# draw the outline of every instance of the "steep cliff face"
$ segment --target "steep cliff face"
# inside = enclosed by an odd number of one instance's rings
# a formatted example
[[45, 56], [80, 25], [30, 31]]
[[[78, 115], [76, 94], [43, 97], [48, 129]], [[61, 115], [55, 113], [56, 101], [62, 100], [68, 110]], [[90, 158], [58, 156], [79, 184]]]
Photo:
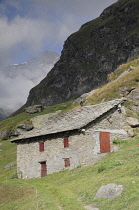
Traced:
[[27, 106], [37, 104], [41, 104], [47, 106], [55, 104], [80, 96], [80, 95], [106, 83], [107, 81], [107, 75], [111, 72], [115, 70], [117, 66], [131, 59], [139, 56], [139, 4], [138, 0], [120, 0], [106, 9], [102, 13], [98, 18], [83, 25], [80, 30], [73, 34], [66, 40], [62, 53], [60, 60], [56, 63], [54, 67], [49, 73], [46, 78], [41, 81], [41, 83], [31, 90], [26, 104], [24, 105]]

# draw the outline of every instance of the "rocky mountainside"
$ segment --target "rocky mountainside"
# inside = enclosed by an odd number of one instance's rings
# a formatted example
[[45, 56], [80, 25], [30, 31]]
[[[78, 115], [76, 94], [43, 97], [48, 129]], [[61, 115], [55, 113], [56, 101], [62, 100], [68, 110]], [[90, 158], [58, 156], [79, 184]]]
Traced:
[[85, 24], [75, 33], [70, 36], [66, 41], [60, 59], [49, 73], [39, 84], [31, 90], [25, 107], [31, 105], [37, 104], [41, 104], [47, 106], [63, 102], [76, 97], [97, 87], [106, 83], [107, 81], [107, 75], [115, 70], [117, 66], [125, 62], [134, 58], [138, 57], [139, 53], [139, 27], [138, 29], [139, 21], [139, 4], [138, 0], [120, 0], [104, 10], [100, 16], [100, 17]]
[[38, 56], [26, 62], [17, 64], [12, 64], [7, 66], [1, 67], [0, 68], [0, 107], [4, 109], [5, 110], [9, 110], [10, 114], [11, 113], [16, 110], [23, 105], [26, 101], [28, 94], [29, 90], [39, 83], [47, 74], [53, 67], [55, 63], [59, 60], [59, 56], [57, 53], [50, 51], [45, 51]]

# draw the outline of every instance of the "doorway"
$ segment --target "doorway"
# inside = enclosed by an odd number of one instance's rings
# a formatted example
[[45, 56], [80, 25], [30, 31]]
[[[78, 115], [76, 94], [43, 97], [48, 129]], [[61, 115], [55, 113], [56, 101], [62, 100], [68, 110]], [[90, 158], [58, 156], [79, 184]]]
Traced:
[[108, 132], [100, 132], [100, 152], [102, 153], [106, 153], [110, 152], [110, 133]]
[[44, 162], [40, 162], [41, 166], [41, 177], [47, 176], [47, 168], [46, 161], [42, 161]]

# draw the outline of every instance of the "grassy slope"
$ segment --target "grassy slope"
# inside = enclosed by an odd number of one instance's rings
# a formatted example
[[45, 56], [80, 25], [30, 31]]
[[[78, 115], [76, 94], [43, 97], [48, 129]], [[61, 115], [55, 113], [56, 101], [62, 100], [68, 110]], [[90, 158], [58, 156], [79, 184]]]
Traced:
[[[15, 179], [16, 167], [5, 169], [5, 166], [10, 163], [15, 162], [15, 145], [10, 146], [8, 141], [3, 141], [0, 148], [4, 151], [0, 153], [1, 160], [0, 169], [0, 183], [1, 181], [0, 190], [0, 209], [4, 210], [11, 209], [47, 209], [54, 210], [62, 208], [66, 210], [77, 209], [82, 210], [84, 205], [90, 204], [94, 207], [101, 209], [99, 210], [110, 209], [117, 210], [124, 209], [128, 209], [137, 210], [139, 205], [138, 195], [139, 191], [139, 148], [137, 144], [139, 143], [139, 138], [135, 138], [137, 139], [125, 143], [121, 149], [114, 153], [110, 153], [104, 158], [93, 165], [82, 168], [77, 168], [71, 171], [65, 170], [43, 178], [39, 179], [31, 179], [25, 180]], [[94, 200], [95, 195], [100, 186], [109, 183], [114, 183], [121, 184], [125, 187], [121, 195], [110, 201], [107, 199], [100, 199]]]
[[[139, 59], [137, 59], [132, 61], [131, 61], [126, 64], [120, 65], [115, 72], [110, 74], [109, 77], [110, 81], [111, 79], [112, 81], [105, 85], [95, 90], [88, 98], [86, 102], [86, 105], [101, 103], [102, 102], [111, 100], [115, 98], [121, 98], [120, 91], [122, 88], [127, 87], [138, 86], [139, 76], [139, 67], [138, 62], [139, 64]], [[117, 76], [119, 76], [124, 72], [128, 70], [130, 66], [132, 66], [136, 68], [127, 74], [120, 77]]]
[[[11, 209], [51, 209], [49, 210], [61, 209], [61, 206], [64, 210], [77, 209], [82, 210], [84, 205], [90, 204], [94, 207], [101, 209], [99, 210], [110, 209], [117, 210], [130, 209], [134, 210], [138, 209], [139, 203], [138, 197], [139, 181], [139, 168], [138, 164], [139, 158], [139, 148], [137, 145], [139, 142], [139, 137], [134, 140], [132, 140], [127, 143], [117, 152], [108, 154], [105, 158], [95, 164], [94, 165], [82, 168], [77, 168], [71, 171], [65, 170], [40, 179], [21, 180], [16, 179], [16, 166], [9, 168], [4, 168], [9, 164], [16, 163], [16, 145], [10, 143], [10, 141], [0, 141], [0, 159], [0, 209], [4, 210]], [[120, 87], [125, 85], [130, 86], [139, 84], [135, 81], [139, 79], [139, 74], [138, 59], [127, 64], [122, 65], [116, 70], [115, 75], [111, 75], [111, 79], [116, 79], [114, 80], [102, 88], [97, 89], [93, 94], [97, 94], [89, 97], [88, 105], [111, 99], [120, 95], [117, 95], [119, 88]], [[104, 184], [112, 183], [123, 184], [124, 188], [122, 195], [110, 201], [107, 199], [102, 199], [94, 200], [94, 197], [99, 187]], [[23, 113], [19, 115], [0, 122], [0, 131], [9, 127], [14, 128], [18, 124], [29, 119], [33, 116], [31, 115]], [[72, 104], [72, 102], [67, 103], [55, 106], [46, 108], [42, 114], [52, 112], [60, 109], [64, 111], [75, 107], [78, 104]], [[130, 74], [117, 79], [116, 78], [124, 71], [128, 69], [131, 64], [137, 68], [128, 73]]]

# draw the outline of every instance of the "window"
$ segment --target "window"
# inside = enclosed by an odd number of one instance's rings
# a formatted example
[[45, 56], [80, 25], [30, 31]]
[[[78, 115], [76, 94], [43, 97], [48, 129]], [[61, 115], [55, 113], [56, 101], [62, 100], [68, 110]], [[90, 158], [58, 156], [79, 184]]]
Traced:
[[70, 167], [70, 158], [64, 158], [65, 166], [66, 167]]
[[39, 150], [40, 152], [44, 151], [44, 142], [39, 142]]
[[64, 139], [64, 148], [67, 147], [69, 147], [69, 139], [70, 138], [66, 137]]

